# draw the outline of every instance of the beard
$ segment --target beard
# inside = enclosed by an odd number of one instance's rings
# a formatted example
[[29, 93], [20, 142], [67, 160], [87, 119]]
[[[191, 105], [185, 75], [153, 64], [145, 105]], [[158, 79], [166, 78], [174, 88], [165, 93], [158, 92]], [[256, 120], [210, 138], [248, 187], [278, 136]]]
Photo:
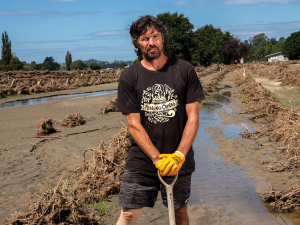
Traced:
[[[142, 55], [143, 55], [145, 59], [151, 61], [160, 57], [162, 52], [159, 48], [155, 46], [156, 47], [151, 47], [146, 50], [147, 51], [142, 51]], [[152, 48], [156, 48], [157, 51], [153, 53], [149, 52], [150, 49], [154, 49]]]

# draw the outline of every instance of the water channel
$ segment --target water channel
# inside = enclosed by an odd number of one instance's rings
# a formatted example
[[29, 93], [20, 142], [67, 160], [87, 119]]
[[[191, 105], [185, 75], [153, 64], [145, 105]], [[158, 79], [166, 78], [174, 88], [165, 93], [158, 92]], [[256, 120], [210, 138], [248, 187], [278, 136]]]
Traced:
[[223, 159], [218, 155], [213, 154], [220, 150], [211, 137], [211, 133], [204, 130], [209, 127], [215, 127], [217, 126], [223, 130], [223, 135], [233, 138], [243, 138], [238, 134], [245, 131], [244, 127], [233, 124], [221, 125], [222, 120], [218, 115], [218, 111], [222, 109], [234, 116], [235, 112], [229, 107], [232, 104], [230, 100], [230, 92], [228, 91], [214, 96], [214, 101], [199, 111], [200, 127], [195, 141], [193, 145], [195, 153], [196, 170], [192, 177], [192, 189], [189, 204], [193, 205], [205, 203], [209, 205], [212, 204], [217, 207], [222, 207], [223, 215], [230, 217], [235, 224], [262, 224], [266, 225], [277, 224], [300, 224], [300, 219], [298, 214], [276, 214], [272, 213], [267, 209], [268, 205], [262, 203], [261, 199], [256, 192], [256, 180], [245, 176], [248, 172], [247, 167], [235, 166], [225, 163]]
[[0, 108], [14, 107], [19, 106], [30, 105], [46, 103], [51, 100], [59, 98], [65, 98], [67, 97], [73, 99], [81, 98], [98, 96], [110, 94], [117, 92], [117, 90], [110, 90], [106, 91], [103, 91], [87, 93], [73, 94], [68, 95], [68, 94], [52, 96], [51, 97], [47, 97], [31, 99], [27, 99], [14, 101], [0, 104]]

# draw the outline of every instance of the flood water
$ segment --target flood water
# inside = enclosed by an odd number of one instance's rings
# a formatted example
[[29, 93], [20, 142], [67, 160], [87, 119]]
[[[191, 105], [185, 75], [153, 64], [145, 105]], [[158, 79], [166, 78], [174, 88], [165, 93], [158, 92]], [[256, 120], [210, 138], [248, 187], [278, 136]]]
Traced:
[[230, 98], [231, 94], [227, 91], [220, 95], [214, 95], [215, 102], [209, 104], [199, 111], [200, 125], [199, 130], [193, 145], [195, 153], [196, 169], [192, 177], [192, 187], [189, 205], [204, 204], [213, 204], [217, 207], [222, 207], [223, 215], [230, 217], [235, 224], [300, 224], [300, 220], [298, 214], [274, 214], [267, 210], [268, 205], [263, 204], [259, 195], [255, 192], [256, 188], [255, 183], [257, 182], [254, 178], [249, 178], [245, 175], [249, 172], [246, 167], [236, 166], [231, 165], [225, 162], [220, 156], [213, 154], [220, 150], [211, 137], [211, 133], [205, 131], [205, 128], [219, 126], [223, 131], [223, 135], [234, 138], [243, 138], [238, 134], [246, 131], [242, 126], [231, 124], [220, 126], [222, 119], [217, 115], [220, 109], [226, 110], [227, 113], [236, 113], [231, 109], [227, 107], [231, 105]]
[[0, 104], [0, 108], [14, 107], [19, 106], [30, 105], [46, 103], [51, 100], [59, 98], [65, 98], [67, 97], [73, 99], [81, 98], [98, 96], [105, 95], [118, 92], [116, 91], [118, 90], [107, 90], [109, 91], [105, 91], [86, 93], [76, 94], [66, 95], [68, 94], [63, 95], [59, 95], [48, 97], [32, 99], [23, 100], [19, 100], [11, 102], [4, 103]]

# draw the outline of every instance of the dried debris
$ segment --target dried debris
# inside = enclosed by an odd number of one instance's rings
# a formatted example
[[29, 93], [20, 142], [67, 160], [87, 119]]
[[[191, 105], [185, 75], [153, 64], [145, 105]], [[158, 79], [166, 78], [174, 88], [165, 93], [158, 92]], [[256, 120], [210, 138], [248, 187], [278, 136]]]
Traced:
[[[84, 162], [82, 166], [77, 169], [75, 174], [78, 180], [77, 184], [75, 188], [77, 195], [81, 199], [85, 202], [89, 202], [93, 201], [98, 198], [106, 198], [109, 194], [118, 193], [120, 188], [121, 180], [122, 175], [128, 153], [127, 151], [130, 146], [130, 135], [128, 129], [124, 125], [120, 134], [114, 136], [113, 140], [107, 143], [100, 142], [98, 149], [86, 149], [84, 153]], [[86, 158], [86, 153], [90, 152], [91, 154], [89, 161]]]
[[64, 117], [63, 121], [58, 125], [68, 127], [73, 127], [85, 124], [86, 122], [86, 120], [84, 120], [82, 115], [78, 113], [76, 114], [69, 114], [69, 115]]
[[41, 119], [38, 123], [36, 127], [37, 129], [36, 135], [39, 136], [47, 136], [49, 134], [56, 132], [56, 130], [53, 126], [53, 125], [55, 121], [51, 119], [45, 118], [41, 118]]
[[100, 113], [103, 114], [105, 114], [109, 112], [116, 112], [117, 106], [117, 97], [110, 99], [105, 106], [100, 109]]

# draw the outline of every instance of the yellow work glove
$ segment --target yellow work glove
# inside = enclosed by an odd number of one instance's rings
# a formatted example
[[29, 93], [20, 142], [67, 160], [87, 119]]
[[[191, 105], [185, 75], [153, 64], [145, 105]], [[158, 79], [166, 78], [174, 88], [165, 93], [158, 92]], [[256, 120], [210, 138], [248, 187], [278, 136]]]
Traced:
[[165, 162], [166, 161], [166, 157], [158, 157], [161, 159], [158, 161], [153, 163], [158, 170], [160, 171], [160, 175], [162, 176], [162, 174], [165, 169], [167, 165]]
[[178, 173], [182, 166], [185, 160], [185, 156], [179, 151], [174, 152], [176, 153], [168, 154], [162, 154], [158, 157], [164, 159], [165, 159], [164, 164], [161, 168], [162, 169], [164, 168], [163, 172], [159, 174], [161, 174], [163, 176], [174, 176]]

